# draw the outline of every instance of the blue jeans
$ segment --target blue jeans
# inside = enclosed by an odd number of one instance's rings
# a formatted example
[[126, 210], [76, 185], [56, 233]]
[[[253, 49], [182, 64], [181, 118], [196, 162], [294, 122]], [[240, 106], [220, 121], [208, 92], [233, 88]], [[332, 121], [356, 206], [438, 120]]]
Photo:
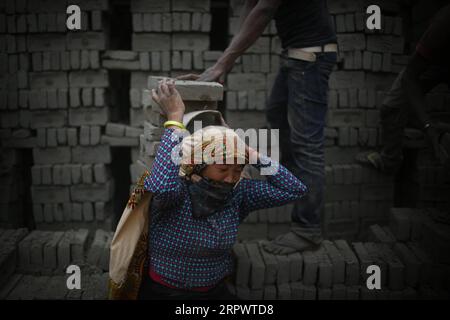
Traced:
[[269, 127], [273, 129], [280, 129], [280, 163], [287, 167], [290, 171], [305, 183], [308, 188], [307, 195], [295, 202], [292, 213], [292, 219], [298, 227], [302, 227], [309, 233], [313, 232], [321, 234], [320, 218], [323, 206], [325, 177], [324, 176], [324, 129], [325, 125], [328, 99], [328, 82], [330, 74], [337, 60], [337, 53], [329, 52], [325, 53], [317, 53], [317, 58], [315, 62], [311, 62], [289, 58], [284, 55], [281, 56], [280, 69], [277, 76], [267, 105], [266, 114]]

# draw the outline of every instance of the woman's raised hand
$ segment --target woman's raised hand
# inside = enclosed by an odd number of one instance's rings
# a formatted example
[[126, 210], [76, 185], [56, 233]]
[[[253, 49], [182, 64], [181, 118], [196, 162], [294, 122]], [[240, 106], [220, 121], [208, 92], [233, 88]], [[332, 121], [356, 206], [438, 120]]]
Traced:
[[158, 103], [165, 114], [168, 120], [174, 120], [180, 122], [182, 122], [185, 111], [185, 106], [179, 93], [175, 87], [175, 81], [164, 78], [164, 79], [160, 81], [157, 89], [152, 89], [152, 97], [154, 101]]

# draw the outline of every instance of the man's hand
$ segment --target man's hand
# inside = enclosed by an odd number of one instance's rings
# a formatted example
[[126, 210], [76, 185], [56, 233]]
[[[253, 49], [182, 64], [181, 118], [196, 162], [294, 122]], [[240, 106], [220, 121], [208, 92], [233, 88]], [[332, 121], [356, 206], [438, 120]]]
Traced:
[[159, 85], [157, 89], [152, 89], [152, 97], [154, 101], [158, 103], [168, 120], [172, 120], [182, 122], [185, 111], [185, 106], [178, 91], [177, 91], [175, 87], [174, 80], [163, 79], [163, 80], [159, 82]]
[[182, 75], [177, 77], [178, 80], [192, 80], [197, 81], [214, 82], [218, 82], [223, 83], [223, 81], [221, 81], [222, 76], [224, 76], [225, 72], [224, 70], [216, 66], [214, 66], [207, 69], [201, 74], [190, 74]]

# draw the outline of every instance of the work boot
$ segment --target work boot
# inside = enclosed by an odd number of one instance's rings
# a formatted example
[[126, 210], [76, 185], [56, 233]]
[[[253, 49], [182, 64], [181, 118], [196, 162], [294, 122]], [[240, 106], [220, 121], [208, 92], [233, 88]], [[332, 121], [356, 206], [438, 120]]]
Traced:
[[320, 230], [313, 229], [304, 227], [297, 223], [293, 223], [290, 232], [280, 235], [271, 241], [263, 242], [262, 246], [264, 250], [270, 253], [278, 255], [286, 255], [297, 252], [302, 252], [308, 250], [314, 250], [318, 248], [323, 240]]

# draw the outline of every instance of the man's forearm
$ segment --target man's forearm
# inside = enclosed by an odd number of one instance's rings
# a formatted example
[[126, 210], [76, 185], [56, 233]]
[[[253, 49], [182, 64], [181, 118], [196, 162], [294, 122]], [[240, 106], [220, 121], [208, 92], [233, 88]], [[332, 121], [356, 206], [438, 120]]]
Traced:
[[258, 1], [259, 0], [248, 0], [244, 2], [246, 3], [245, 4], [241, 12], [239, 19], [239, 27], [240, 29], [251, 11], [256, 5]]
[[231, 69], [236, 59], [244, 53], [250, 46], [254, 44], [270, 22], [276, 10], [277, 6], [264, 6], [260, 1], [248, 14], [243, 22], [239, 31], [232, 40], [229, 46], [217, 62], [217, 66], [218, 66], [227, 72]]

